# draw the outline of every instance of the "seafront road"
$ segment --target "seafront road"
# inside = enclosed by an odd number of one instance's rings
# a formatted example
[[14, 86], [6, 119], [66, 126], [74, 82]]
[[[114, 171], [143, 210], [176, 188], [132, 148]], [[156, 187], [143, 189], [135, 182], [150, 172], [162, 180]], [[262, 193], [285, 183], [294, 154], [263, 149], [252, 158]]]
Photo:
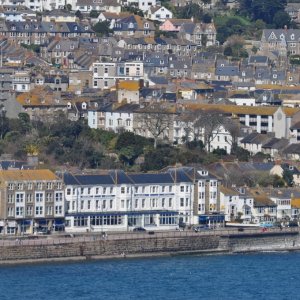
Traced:
[[262, 228], [248, 229], [244, 229], [242, 233], [236, 228], [221, 228], [213, 230], [205, 230], [198, 232], [194, 232], [193, 230], [179, 231], [156, 231], [151, 234], [148, 232], [108, 232], [106, 235], [101, 232], [89, 233], [84, 234], [82, 233], [63, 234], [43, 235], [13, 236], [4, 236], [0, 237], [0, 247], [11, 246], [15, 246], [17, 245], [22, 246], [29, 245], [27, 246], [38, 245], [55, 245], [71, 243], [89, 242], [96, 241], [102, 241], [131, 239], [145, 239], [185, 237], [190, 236], [197, 236], [216, 235], [220, 236], [261, 234], [262, 235], [270, 232], [275, 233], [282, 233], [299, 232], [299, 228], [295, 227], [289, 228], [270, 228], [266, 231], [263, 231]]

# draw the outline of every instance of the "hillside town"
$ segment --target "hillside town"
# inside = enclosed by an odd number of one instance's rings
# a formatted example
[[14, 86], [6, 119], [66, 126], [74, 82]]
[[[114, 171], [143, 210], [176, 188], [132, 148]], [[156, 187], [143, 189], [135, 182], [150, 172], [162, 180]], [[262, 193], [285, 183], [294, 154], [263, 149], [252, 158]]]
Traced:
[[39, 232], [86, 232], [129, 231], [139, 228], [150, 230], [179, 230], [199, 225], [210, 227], [224, 227], [226, 223], [257, 225], [299, 226], [300, 214], [300, 2], [274, 0], [271, 6], [264, 0], [259, 5], [250, 0], [133, 0], [1, 0], [0, 6], [0, 234], [31, 234]]

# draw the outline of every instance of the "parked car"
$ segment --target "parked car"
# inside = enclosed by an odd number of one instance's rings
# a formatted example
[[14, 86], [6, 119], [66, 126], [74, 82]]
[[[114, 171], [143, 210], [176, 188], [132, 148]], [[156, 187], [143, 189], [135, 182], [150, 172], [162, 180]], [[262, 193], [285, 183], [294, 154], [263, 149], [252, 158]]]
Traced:
[[211, 228], [206, 225], [200, 225], [198, 226], [197, 226], [193, 228], [195, 232], [197, 232], [205, 230], [210, 230]]
[[141, 227], [136, 227], [132, 230], [135, 232], [144, 232], [147, 230], [145, 228]]
[[51, 233], [49, 229], [44, 227], [40, 227], [36, 229], [35, 233], [38, 235], [46, 235]]

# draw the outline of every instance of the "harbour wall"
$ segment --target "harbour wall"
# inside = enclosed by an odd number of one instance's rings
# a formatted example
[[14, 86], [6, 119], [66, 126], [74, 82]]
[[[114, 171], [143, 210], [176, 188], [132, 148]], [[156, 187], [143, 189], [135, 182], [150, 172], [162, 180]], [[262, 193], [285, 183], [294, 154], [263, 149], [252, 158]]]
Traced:
[[265, 233], [225, 234], [187, 235], [183, 236], [181, 235], [169, 237], [153, 235], [154, 236], [143, 235], [130, 238], [106, 239], [98, 239], [90, 238], [82, 240], [69, 238], [68, 240], [52, 240], [36, 241], [32, 244], [18, 241], [14, 242], [0, 244], [0, 264], [41, 262], [56, 261], [99, 259], [165, 255], [186, 254], [237, 253], [268, 251], [286, 251], [300, 250], [300, 239], [298, 230], [293, 232], [273, 232]]

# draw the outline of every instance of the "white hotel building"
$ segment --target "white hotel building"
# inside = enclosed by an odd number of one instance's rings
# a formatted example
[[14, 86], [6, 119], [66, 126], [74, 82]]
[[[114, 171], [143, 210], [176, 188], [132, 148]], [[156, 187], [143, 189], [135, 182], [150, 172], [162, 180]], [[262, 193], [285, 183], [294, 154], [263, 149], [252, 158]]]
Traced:
[[67, 209], [65, 218], [66, 230], [70, 232], [89, 231], [122, 231], [131, 230], [136, 227], [144, 227], [149, 230], [176, 229], [180, 221], [188, 224], [192, 224], [192, 217], [193, 213], [192, 208], [193, 184], [190, 178], [187, 176], [176, 179], [176, 175], [171, 172], [156, 174], [145, 174], [127, 175], [122, 171], [110, 171], [104, 175], [72, 175], [68, 174], [63, 177], [66, 185], [66, 201]]
[[199, 215], [205, 216], [214, 214], [218, 209], [219, 204], [218, 181], [214, 179], [210, 180], [207, 173], [201, 175], [202, 170], [197, 172], [194, 168], [182, 168], [168, 169], [165, 173], [147, 174], [127, 174], [120, 170], [108, 172], [102, 175], [78, 175], [64, 174], [66, 204], [65, 229], [68, 232], [107, 231], [127, 231], [132, 230], [136, 227], [143, 227], [147, 230], [168, 230], [175, 229], [184, 224], [188, 226], [198, 224], [200, 220]]

